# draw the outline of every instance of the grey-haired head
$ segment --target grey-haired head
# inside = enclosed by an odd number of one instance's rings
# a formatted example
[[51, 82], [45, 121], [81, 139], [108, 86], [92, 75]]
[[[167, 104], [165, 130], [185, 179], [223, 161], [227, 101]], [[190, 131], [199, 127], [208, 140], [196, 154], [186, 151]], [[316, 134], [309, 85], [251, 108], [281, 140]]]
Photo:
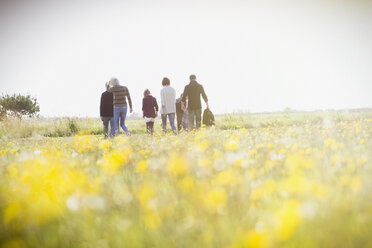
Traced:
[[112, 86], [120, 85], [119, 84], [119, 80], [116, 78], [112, 77], [110, 80], [111, 87]]

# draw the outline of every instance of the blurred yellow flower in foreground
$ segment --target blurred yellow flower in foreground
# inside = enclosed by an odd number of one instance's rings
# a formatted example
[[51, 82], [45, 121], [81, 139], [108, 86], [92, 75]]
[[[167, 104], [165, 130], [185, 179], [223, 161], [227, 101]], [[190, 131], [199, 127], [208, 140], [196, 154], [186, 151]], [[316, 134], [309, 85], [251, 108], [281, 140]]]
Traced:
[[167, 172], [172, 176], [178, 178], [176, 177], [180, 177], [186, 175], [187, 171], [188, 171], [188, 167], [186, 163], [184, 158], [180, 157], [179, 154], [175, 153], [170, 157], [167, 167]]
[[110, 148], [111, 150], [112, 144], [111, 140], [107, 139], [104, 140], [100, 141], [99, 145], [100, 149], [104, 150], [105, 152], [109, 152]]
[[152, 187], [146, 183], [143, 183], [145, 184], [141, 185], [139, 189], [138, 188], [137, 196], [143, 208], [147, 209], [151, 209], [151, 207], [149, 204], [149, 200], [151, 200], [155, 195], [155, 193]]
[[267, 236], [265, 233], [261, 233], [256, 231], [251, 231], [247, 233], [244, 239], [244, 247], [261, 248], [265, 248], [269, 246], [269, 244]]
[[99, 164], [104, 171], [110, 174], [116, 174], [119, 169], [123, 166], [125, 166], [128, 161], [129, 161], [130, 151], [129, 149], [118, 148], [105, 155], [104, 156]]
[[222, 213], [225, 206], [227, 202], [227, 195], [226, 191], [222, 188], [213, 188], [206, 192], [204, 199], [204, 204], [207, 210], [212, 213]]
[[141, 161], [137, 163], [136, 170], [136, 172], [141, 173], [147, 172], [146, 171], [148, 167], [148, 161], [146, 160], [141, 160]]
[[67, 198], [71, 195], [79, 192], [83, 193], [87, 188], [87, 179], [85, 175], [79, 171], [73, 170], [61, 161], [57, 160], [52, 156], [39, 160], [27, 160], [20, 163], [9, 168], [8, 181], [7, 179], [8, 196], [3, 214], [4, 222], [8, 224], [16, 220], [21, 221], [25, 226], [32, 225], [37, 225], [45, 222], [59, 216], [63, 215], [66, 205]]
[[159, 215], [151, 211], [144, 214], [143, 219], [146, 225], [149, 229], [155, 229], [161, 226], [162, 225], [162, 221]]
[[276, 232], [280, 240], [287, 240], [292, 237], [295, 231], [301, 220], [300, 210], [299, 203], [293, 200], [292, 200], [285, 202], [283, 205], [275, 215], [276, 219]]
[[[368, 199], [369, 193], [372, 151], [372, 119], [361, 118], [347, 115], [330, 125], [322, 123], [324, 112], [309, 120], [297, 113], [293, 115], [283, 113], [265, 120], [252, 115], [246, 123], [237, 123], [248, 128], [243, 130], [208, 128], [198, 131], [181, 133], [177, 136], [156, 134], [152, 137], [132, 132], [132, 137], [121, 136], [108, 140], [93, 136], [80, 136], [61, 138], [34, 137], [29, 139], [0, 139], [0, 247], [123, 247], [252, 247], [342, 247], [344, 235], [350, 247], [367, 246], [372, 243], [371, 233], [372, 205]], [[144, 133], [143, 122], [129, 119], [131, 128], [136, 122]], [[329, 231], [341, 234], [341, 238], [335, 240]]]
[[236, 137], [231, 137], [225, 144], [225, 149], [229, 151], [233, 151], [238, 150], [239, 146], [239, 139]]
[[229, 169], [230, 170], [225, 170], [219, 173], [216, 177], [216, 182], [222, 185], [233, 186], [235, 186], [241, 182], [241, 177], [235, 170]]

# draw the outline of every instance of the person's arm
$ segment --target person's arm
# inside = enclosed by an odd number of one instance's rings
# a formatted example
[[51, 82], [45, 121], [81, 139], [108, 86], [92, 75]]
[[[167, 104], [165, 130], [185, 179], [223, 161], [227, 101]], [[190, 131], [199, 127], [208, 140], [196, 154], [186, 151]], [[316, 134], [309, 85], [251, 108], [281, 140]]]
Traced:
[[155, 112], [155, 117], [157, 117], [159, 109], [156, 98], [154, 98], [154, 102]]
[[103, 94], [101, 95], [100, 106], [100, 117], [103, 122]]
[[127, 88], [127, 97], [130, 109], [130, 113], [132, 113], [133, 112], [132, 103], [129, 91]]
[[172, 87], [173, 91], [172, 89], [173, 93], [173, 97], [174, 101], [173, 99], [174, 103], [175, 113], [177, 112], [176, 108], [177, 110], [176, 105], [176, 90], [173, 88]]
[[203, 86], [199, 86], [201, 87], [201, 93], [204, 100], [206, 104], [208, 109], [209, 109], [208, 99], [206, 94], [205, 93]]
[[159, 109], [156, 98], [154, 98], [154, 106], [156, 111], [157, 111], [158, 113]]
[[142, 107], [143, 119], [145, 117], [144, 114], [144, 105], [145, 99], [144, 97], [142, 103]]
[[165, 100], [164, 90], [161, 90], [161, 111], [162, 113], [160, 114], [164, 114], [166, 113], [165, 108], [166, 101]]
[[181, 102], [181, 108], [184, 112], [185, 108], [185, 105], [186, 99], [188, 95], [187, 86], [185, 86]]

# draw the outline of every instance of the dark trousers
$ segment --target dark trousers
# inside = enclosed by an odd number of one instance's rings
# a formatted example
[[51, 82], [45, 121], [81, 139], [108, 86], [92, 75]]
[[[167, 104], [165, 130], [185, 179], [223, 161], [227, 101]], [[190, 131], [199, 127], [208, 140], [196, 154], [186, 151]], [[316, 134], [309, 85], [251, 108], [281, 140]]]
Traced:
[[181, 111], [177, 111], [176, 113], [177, 121], [177, 127], [178, 131], [182, 130], [182, 125], [183, 113], [185, 112]]
[[201, 109], [191, 110], [189, 108], [188, 113], [188, 127], [189, 131], [193, 130], [194, 128], [194, 118], [196, 121], [196, 129], [199, 129], [201, 126]]
[[[103, 117], [103, 125], [104, 137], [106, 138], [110, 136], [111, 137], [113, 137], [115, 135], [114, 118], [112, 117]], [[110, 135], [109, 132], [109, 124], [110, 126]]]
[[154, 122], [150, 121], [146, 123], [146, 125], [147, 133], [153, 135], [153, 130]]

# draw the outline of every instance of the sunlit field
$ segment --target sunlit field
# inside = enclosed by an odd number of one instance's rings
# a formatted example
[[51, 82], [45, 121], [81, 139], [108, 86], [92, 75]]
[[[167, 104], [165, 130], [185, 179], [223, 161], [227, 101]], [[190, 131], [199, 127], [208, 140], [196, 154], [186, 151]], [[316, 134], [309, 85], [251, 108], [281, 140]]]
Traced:
[[154, 138], [145, 134], [145, 124], [140, 120], [128, 121], [128, 128], [133, 132], [131, 137], [121, 136], [111, 140], [102, 139], [101, 121], [95, 120], [78, 120], [74, 122], [36, 121], [26, 121], [14, 126], [14, 122], [1, 123], [0, 162], [0, 247], [186, 247], [225, 247], [372, 247], [372, 112], [358, 112], [296, 113], [223, 115], [217, 117], [217, 126], [195, 132], [163, 135], [157, 119]]

